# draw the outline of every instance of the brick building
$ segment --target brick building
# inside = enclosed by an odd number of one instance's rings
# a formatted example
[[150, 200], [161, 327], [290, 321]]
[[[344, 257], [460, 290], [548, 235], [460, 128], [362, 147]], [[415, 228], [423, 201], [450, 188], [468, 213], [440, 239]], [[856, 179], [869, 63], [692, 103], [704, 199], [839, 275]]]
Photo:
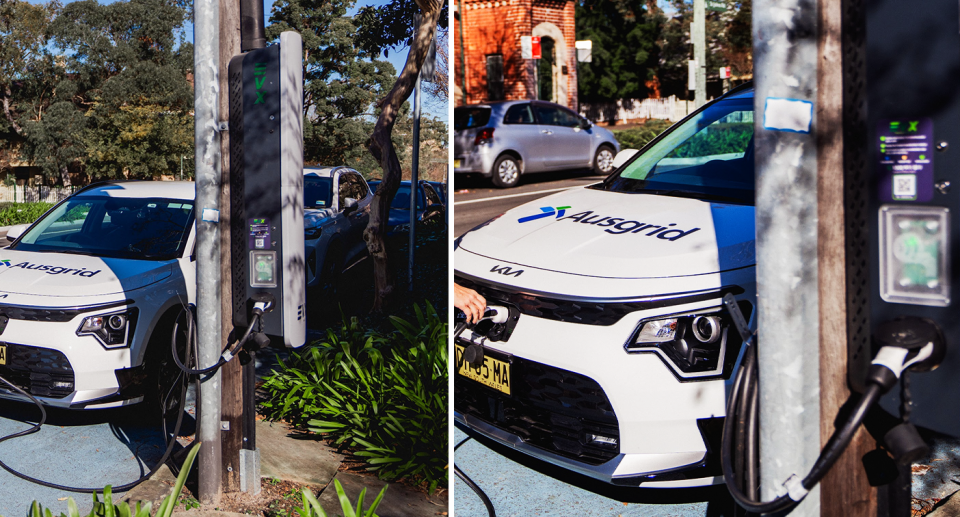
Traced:
[[[535, 99], [550, 100], [577, 110], [577, 87], [575, 39], [575, 5], [573, 0], [455, 0], [454, 49], [455, 94], [457, 105], [499, 100]], [[543, 55], [541, 60], [521, 59], [521, 36], [539, 36]]]

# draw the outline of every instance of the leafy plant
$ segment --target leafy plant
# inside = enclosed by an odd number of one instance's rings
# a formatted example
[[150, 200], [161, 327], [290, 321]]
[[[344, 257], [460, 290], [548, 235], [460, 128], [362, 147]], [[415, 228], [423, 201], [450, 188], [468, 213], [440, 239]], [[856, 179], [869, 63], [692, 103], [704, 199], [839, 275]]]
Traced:
[[31, 223], [37, 219], [53, 206], [51, 203], [36, 202], [38, 203], [11, 203], [0, 206], [0, 226], [4, 226]]
[[[122, 502], [118, 505], [113, 505], [111, 488], [109, 484], [103, 490], [103, 501], [99, 500], [96, 492], [93, 493], [93, 507], [87, 517], [150, 517], [151, 503], [138, 502], [135, 507], [131, 509], [127, 502]], [[174, 486], [174, 491], [162, 501], [157, 512], [153, 517], [171, 517], [181, 493], [189, 472], [200, 449], [200, 442], [197, 443], [188, 454]], [[53, 517], [53, 513], [48, 509], [44, 509], [37, 501], [33, 501], [27, 517]], [[80, 517], [80, 513], [74, 500], [71, 496], [68, 500], [68, 509], [66, 514], [62, 513], [58, 517]]]
[[431, 491], [447, 480], [447, 326], [428, 301], [425, 312], [415, 305], [415, 321], [411, 323], [399, 317], [390, 317], [395, 330], [388, 334], [362, 329], [356, 319], [345, 322], [338, 335], [328, 330], [328, 339], [297, 354], [267, 377], [263, 386], [270, 396], [260, 407], [269, 417], [286, 419], [317, 433], [325, 434], [341, 447], [356, 449], [355, 455], [366, 460], [368, 470], [375, 471], [384, 479], [415, 477], [426, 481]]
[[656, 119], [649, 119], [641, 126], [628, 129], [618, 130], [614, 129], [614, 135], [620, 144], [622, 149], [640, 149], [671, 125], [668, 121]]
[[[358, 497], [358, 499], [355, 509], [350, 502], [339, 480], [334, 479], [335, 489], [343, 511], [343, 517], [378, 517], [375, 511], [379, 505], [383, 498], [388, 486], [384, 486], [374, 501], [364, 514], [362, 509], [363, 503], [366, 492], [366, 488], [362, 489]], [[328, 517], [328, 515], [319, 504], [319, 502], [309, 489], [304, 489], [302, 493], [303, 503], [303, 507], [296, 510], [301, 517]]]

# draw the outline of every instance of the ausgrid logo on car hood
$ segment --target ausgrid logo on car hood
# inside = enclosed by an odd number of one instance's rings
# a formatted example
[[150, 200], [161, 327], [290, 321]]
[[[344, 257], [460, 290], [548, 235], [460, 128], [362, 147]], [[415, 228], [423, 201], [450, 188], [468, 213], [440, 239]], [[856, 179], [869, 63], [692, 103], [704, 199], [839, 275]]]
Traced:
[[607, 192], [585, 188], [562, 192], [513, 209], [483, 228], [465, 235], [459, 246], [463, 250], [526, 269], [525, 276], [537, 274], [532, 268], [568, 273], [611, 278], [657, 278], [707, 274], [755, 265], [754, 207], [713, 203], [694, 199], [656, 195]]
[[83, 296], [93, 296], [126, 292], [141, 288], [170, 276], [172, 269], [168, 262], [100, 258], [83, 255], [23, 252], [12, 250], [0, 250], [0, 291], [8, 293], [60, 297]]

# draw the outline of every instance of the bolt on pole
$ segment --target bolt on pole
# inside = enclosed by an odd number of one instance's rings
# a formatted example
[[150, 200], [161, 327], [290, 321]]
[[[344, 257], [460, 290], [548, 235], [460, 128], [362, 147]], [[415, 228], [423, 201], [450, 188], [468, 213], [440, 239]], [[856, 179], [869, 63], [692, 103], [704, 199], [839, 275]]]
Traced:
[[[197, 302], [198, 368], [206, 368], [216, 363], [220, 355], [221, 341], [220, 258], [219, 202], [221, 183], [221, 159], [218, 122], [219, 80], [219, 2], [214, 0], [194, 0], [195, 136], [196, 196], [194, 207], [197, 213]], [[202, 446], [199, 456], [199, 497], [204, 504], [219, 503], [221, 476], [220, 411], [220, 373], [202, 377], [199, 396], [200, 418], [198, 433]]]

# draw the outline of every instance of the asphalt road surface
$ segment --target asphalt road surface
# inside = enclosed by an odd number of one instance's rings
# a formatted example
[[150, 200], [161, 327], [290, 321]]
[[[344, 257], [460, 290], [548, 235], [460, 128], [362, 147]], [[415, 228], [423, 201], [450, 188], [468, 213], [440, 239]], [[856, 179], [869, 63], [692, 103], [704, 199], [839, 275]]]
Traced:
[[522, 177], [518, 187], [507, 189], [494, 188], [488, 179], [477, 177], [454, 177], [454, 236], [457, 237], [478, 225], [512, 208], [562, 190], [584, 186], [600, 182], [603, 178], [584, 171], [564, 171], [555, 173], [540, 173]]

